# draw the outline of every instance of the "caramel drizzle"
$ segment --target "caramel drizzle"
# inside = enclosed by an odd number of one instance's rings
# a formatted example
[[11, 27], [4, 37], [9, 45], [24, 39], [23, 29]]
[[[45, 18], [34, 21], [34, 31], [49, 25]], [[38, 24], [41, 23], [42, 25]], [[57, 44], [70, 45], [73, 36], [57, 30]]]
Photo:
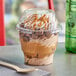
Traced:
[[[49, 17], [46, 17], [46, 14], [42, 15], [39, 19], [38, 16], [38, 14], [34, 14], [30, 16], [23, 22], [28, 26], [28, 25], [30, 25], [29, 27], [34, 28], [32, 29], [35, 30], [36, 28], [36, 24], [39, 28], [40, 27], [44, 25], [45, 30], [47, 30], [49, 26]], [[31, 24], [33, 26], [31, 27]]]

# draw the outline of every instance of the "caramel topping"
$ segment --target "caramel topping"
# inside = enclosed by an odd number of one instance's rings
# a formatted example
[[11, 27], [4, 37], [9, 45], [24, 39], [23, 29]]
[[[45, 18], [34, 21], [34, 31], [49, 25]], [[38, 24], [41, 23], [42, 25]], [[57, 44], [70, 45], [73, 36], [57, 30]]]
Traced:
[[[49, 26], [49, 16], [48, 18], [46, 14], [44, 14], [40, 17], [38, 19], [38, 14], [34, 14], [30, 16], [23, 22], [25, 23], [25, 27], [28, 26], [30, 27], [31, 26], [33, 31], [34, 30], [37, 28], [42, 28], [40, 27], [45, 28], [43, 29], [47, 30]], [[44, 27], [42, 27], [42, 26], [43, 26]]]

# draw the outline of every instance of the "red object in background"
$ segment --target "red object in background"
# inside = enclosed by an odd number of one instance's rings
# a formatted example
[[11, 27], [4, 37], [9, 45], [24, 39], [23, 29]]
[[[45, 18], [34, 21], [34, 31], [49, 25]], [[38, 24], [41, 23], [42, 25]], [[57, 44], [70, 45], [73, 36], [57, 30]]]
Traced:
[[4, 0], [0, 0], [0, 46], [4, 46], [5, 44], [5, 33], [4, 20]]
[[53, 0], [48, 0], [48, 4], [49, 8], [50, 9], [54, 11], [55, 9], [54, 10], [54, 5]]

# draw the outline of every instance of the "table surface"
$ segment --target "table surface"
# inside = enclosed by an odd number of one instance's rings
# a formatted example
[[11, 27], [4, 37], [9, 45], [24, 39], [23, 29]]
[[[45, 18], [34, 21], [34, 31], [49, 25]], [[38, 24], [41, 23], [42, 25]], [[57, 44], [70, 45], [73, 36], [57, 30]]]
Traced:
[[[54, 63], [46, 66], [33, 66], [41, 69], [42, 69], [46, 71], [51, 72], [51, 76], [76, 76], [76, 62], [75, 64], [76, 60], [76, 54], [72, 54], [66, 53], [65, 47], [64, 43], [59, 43], [57, 47], [57, 49], [54, 56]], [[2, 59], [15, 63], [24, 64], [24, 59], [23, 52], [21, 50], [20, 45], [16, 45], [12, 46], [0, 46], [0, 59]]]

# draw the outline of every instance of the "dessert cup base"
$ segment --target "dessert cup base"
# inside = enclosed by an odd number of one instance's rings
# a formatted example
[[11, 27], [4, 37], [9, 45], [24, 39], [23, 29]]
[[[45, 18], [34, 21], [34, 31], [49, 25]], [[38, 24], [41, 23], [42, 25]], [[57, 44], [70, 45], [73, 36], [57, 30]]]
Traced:
[[53, 62], [53, 58], [54, 54], [51, 54], [51, 55], [44, 58], [27, 58], [29, 57], [25, 56], [25, 64], [34, 65], [40, 66], [41, 65], [46, 65], [54, 63]]

